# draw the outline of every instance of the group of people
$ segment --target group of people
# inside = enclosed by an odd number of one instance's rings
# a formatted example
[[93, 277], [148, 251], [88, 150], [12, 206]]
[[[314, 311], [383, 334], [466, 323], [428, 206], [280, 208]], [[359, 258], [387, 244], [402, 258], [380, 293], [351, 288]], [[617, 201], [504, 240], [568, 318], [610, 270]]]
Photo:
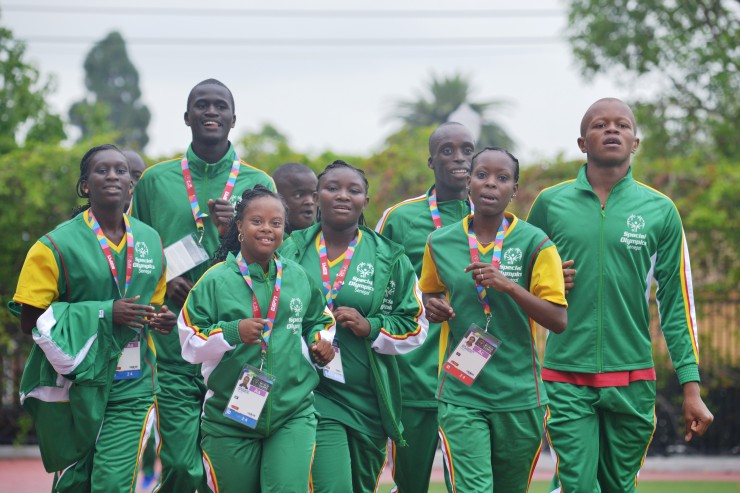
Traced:
[[[54, 474], [54, 492], [134, 491], [145, 442], [153, 431], [162, 469], [158, 492], [375, 492], [388, 455], [393, 465], [394, 492], [427, 492], [435, 452], [440, 443], [450, 492], [527, 492], [545, 432], [557, 464], [551, 490], [567, 492], [636, 492], [637, 476], [655, 428], [655, 385], [646, 294], [656, 279], [662, 327], [684, 395], [687, 440], [704, 433], [714, 419], [699, 395], [698, 350], [688, 252], [678, 212], [670, 199], [631, 178], [631, 155], [640, 143], [630, 107], [615, 99], [600, 99], [585, 111], [577, 144], [587, 157], [576, 179], [542, 191], [525, 221], [505, 210], [519, 189], [519, 161], [507, 150], [490, 146], [478, 151], [470, 132], [460, 123], [444, 123], [430, 135], [428, 162], [435, 179], [425, 194], [388, 207], [374, 230], [366, 225], [363, 214], [371, 195], [364, 171], [338, 159], [316, 176], [309, 168], [291, 162], [270, 176], [240, 159], [227, 137], [236, 120], [233, 94], [223, 83], [211, 78], [193, 87], [184, 117], [193, 141], [181, 157], [149, 167], [133, 189], [135, 160], [110, 144], [92, 148], [81, 160], [78, 192], [89, 204], [31, 246], [13, 300], [20, 308], [21, 328], [35, 340], [21, 383], [21, 401], [35, 419], [44, 466]], [[550, 331], [541, 365], [535, 342], [536, 324]]]

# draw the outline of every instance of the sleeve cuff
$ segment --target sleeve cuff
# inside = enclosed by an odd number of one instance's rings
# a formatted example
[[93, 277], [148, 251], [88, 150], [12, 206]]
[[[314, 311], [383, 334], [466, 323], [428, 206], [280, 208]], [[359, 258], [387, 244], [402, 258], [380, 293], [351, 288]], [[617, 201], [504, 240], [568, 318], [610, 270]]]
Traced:
[[113, 307], [114, 301], [110, 300], [101, 303], [99, 311], [99, 319], [104, 322], [111, 324], [113, 323]]
[[238, 327], [240, 320], [236, 320], [238, 321], [225, 322], [221, 324], [221, 328], [224, 335], [224, 338], [230, 345], [235, 346], [241, 343], [241, 336], [240, 338]]
[[698, 365], [690, 363], [676, 369], [676, 373], [680, 384], [682, 385], [689, 382], [700, 382], [700, 378], [699, 374]]
[[375, 341], [379, 335], [382, 324], [381, 320], [377, 318], [367, 318], [370, 325], [370, 332], [367, 338], [372, 341]]

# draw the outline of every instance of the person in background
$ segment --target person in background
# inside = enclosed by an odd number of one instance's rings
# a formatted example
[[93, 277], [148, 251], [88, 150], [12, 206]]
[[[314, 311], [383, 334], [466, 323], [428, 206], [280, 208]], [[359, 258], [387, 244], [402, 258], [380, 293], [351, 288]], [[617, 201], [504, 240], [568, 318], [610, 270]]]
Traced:
[[562, 335], [547, 338], [542, 375], [551, 400], [546, 432], [558, 464], [552, 489], [561, 488], [563, 492], [635, 492], [638, 474], [655, 429], [656, 376], [652, 356], [648, 299], [653, 277], [658, 284], [657, 297], [662, 329], [679, 382], [683, 385], [686, 441], [703, 434], [714, 419], [699, 394], [699, 351], [688, 251], [679, 213], [670, 198], [632, 179], [631, 155], [638, 149], [637, 125], [630, 107], [618, 99], [604, 98], [591, 105], [582, 118], [578, 146], [587, 159], [575, 178], [542, 191], [532, 205], [527, 221], [547, 232], [565, 260], [574, 261], [578, 279], [568, 293], [570, 328]]
[[286, 236], [295, 230], [302, 230], [314, 224], [316, 220], [317, 186], [317, 178], [314, 172], [306, 166], [298, 163], [286, 163], [277, 168], [272, 176], [277, 190], [285, 200], [288, 208], [288, 219], [285, 230]]
[[[240, 160], [228, 138], [236, 120], [233, 94], [223, 83], [214, 79], [207, 79], [195, 85], [188, 95], [184, 123], [190, 128], [192, 139], [190, 146], [181, 157], [154, 165], [143, 173], [134, 193], [132, 205], [132, 216], [138, 218], [158, 231], [167, 252], [174, 257], [167, 262], [172, 266], [179, 265], [181, 270], [168, 273], [166, 304], [178, 313], [193, 285], [207, 269], [216, 250], [234, 215], [234, 206], [244, 190], [261, 184], [274, 191], [274, 183], [266, 173]], [[199, 445], [199, 426], [202, 402], [205, 390], [199, 367], [183, 360], [178, 334], [155, 335], [159, 376], [162, 387], [157, 403], [160, 442], [159, 455], [162, 466], [161, 482], [156, 491], [160, 492], [189, 493], [202, 485], [204, 471]]]

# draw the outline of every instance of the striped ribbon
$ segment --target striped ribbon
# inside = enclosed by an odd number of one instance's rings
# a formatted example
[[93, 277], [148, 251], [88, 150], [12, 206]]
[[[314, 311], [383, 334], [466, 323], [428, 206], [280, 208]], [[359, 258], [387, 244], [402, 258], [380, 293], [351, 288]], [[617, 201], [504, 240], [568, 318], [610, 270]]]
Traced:
[[121, 291], [115, 260], [111, 250], [109, 242], [92, 211], [88, 208], [87, 212], [89, 220], [91, 224], [91, 228], [96, 236], [107, 261], [118, 291], [120, 298], [124, 298], [129, 286], [133, 271], [134, 251], [134, 239], [130, 224], [128, 217], [124, 213], [123, 218], [126, 230], [126, 268], [124, 290]]

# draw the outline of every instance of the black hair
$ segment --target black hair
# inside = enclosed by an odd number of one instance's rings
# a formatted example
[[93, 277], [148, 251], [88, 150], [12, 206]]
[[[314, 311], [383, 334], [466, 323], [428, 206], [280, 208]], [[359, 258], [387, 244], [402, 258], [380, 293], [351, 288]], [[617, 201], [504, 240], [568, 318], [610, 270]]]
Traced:
[[84, 191], [82, 184], [88, 180], [90, 172], [90, 165], [93, 157], [99, 152], [109, 150], [114, 150], [121, 153], [120, 149], [116, 146], [112, 144], [103, 144], [89, 149], [83, 156], [80, 162], [80, 172], [78, 180], [76, 184], [76, 193], [78, 197], [88, 199], [86, 204], [75, 207], [72, 212], [72, 218], [91, 207], [91, 204], [89, 200], [89, 193]]
[[186, 105], [186, 111], [189, 111], [195, 89], [201, 86], [206, 85], [217, 85], [222, 87], [226, 89], [229, 95], [231, 106], [232, 113], [235, 113], [235, 104], [233, 95], [230, 89], [223, 83], [216, 79], [210, 78], [202, 81], [195, 85], [191, 90], [188, 96]]
[[[342, 160], [336, 160], [328, 165], [317, 177], [319, 183], [324, 176], [329, 172], [338, 169], [344, 168], [352, 170], [362, 178], [365, 186], [366, 197], [369, 191], [369, 183], [363, 170], [355, 167]], [[364, 213], [361, 213], [358, 219], [358, 225], [367, 225], [364, 217]], [[321, 217], [321, 211], [319, 206], [317, 209], [317, 221], [320, 221]]]
[[[431, 134], [428, 141], [429, 153], [431, 157], [435, 152], [439, 142], [440, 138], [440, 134], [449, 127], [454, 126], [458, 126], [470, 134], [469, 130], [466, 126], [461, 123], [457, 122], [444, 122], [435, 129]], [[470, 137], [473, 142], [473, 145], [476, 145], [471, 133]]]
[[519, 173], [520, 165], [518, 160], [512, 153], [505, 149], [500, 147], [493, 146], [489, 146], [484, 148], [478, 152], [474, 155], [471, 161], [471, 176], [478, 157], [485, 152], [492, 151], [501, 152], [505, 154], [511, 159], [515, 166], [514, 179], [515, 183], [518, 183], [519, 177]]
[[281, 196], [262, 185], [258, 184], [252, 189], [248, 189], [243, 192], [240, 200], [237, 204], [235, 214], [229, 224], [228, 230], [223, 237], [221, 244], [214, 254], [212, 264], [214, 265], [225, 260], [229, 253], [236, 253], [240, 251], [241, 245], [238, 238], [239, 233], [237, 225], [237, 222], [243, 219], [244, 212], [248, 205], [256, 199], [264, 197], [270, 197], [274, 198], [280, 202], [284, 209], [284, 215], [287, 223], [287, 215], [288, 209], [286, 204]]

